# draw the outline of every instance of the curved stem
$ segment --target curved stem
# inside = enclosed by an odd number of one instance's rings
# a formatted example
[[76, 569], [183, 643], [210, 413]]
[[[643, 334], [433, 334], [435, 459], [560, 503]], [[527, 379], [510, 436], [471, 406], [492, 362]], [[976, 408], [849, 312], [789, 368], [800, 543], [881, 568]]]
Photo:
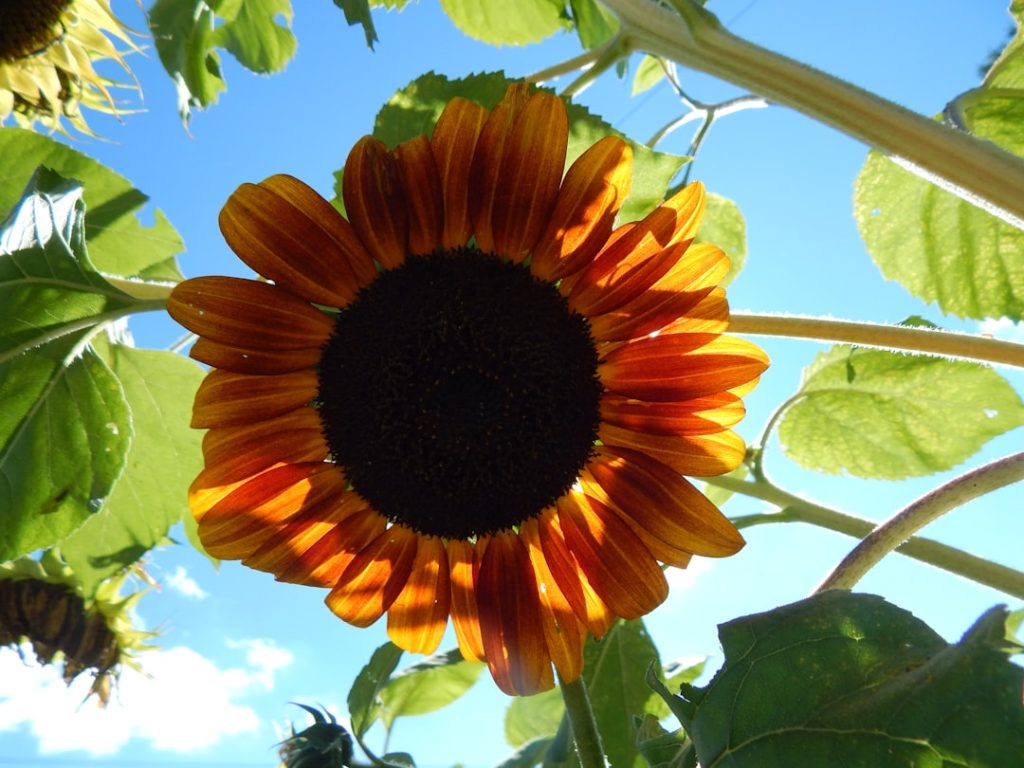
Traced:
[[630, 48], [643, 50], [721, 78], [779, 104], [786, 105], [874, 147], [930, 181], [1016, 227], [1024, 229], [1024, 161], [992, 144], [920, 115], [851, 84], [728, 33], [716, 17], [692, 0], [671, 0], [677, 14], [651, 0], [601, 0], [619, 17], [624, 38]]
[[875, 565], [917, 531], [947, 512], [993, 490], [1024, 480], [1024, 453], [1018, 453], [992, 462], [962, 475], [916, 500], [876, 528], [853, 549], [846, 557], [822, 582], [815, 591], [819, 592], [829, 589], [851, 589]]
[[[739, 529], [761, 524], [787, 522], [798, 522], [810, 524], [860, 539], [870, 534], [877, 525], [871, 521], [819, 505], [783, 490], [766, 481], [751, 482], [725, 476], [701, 478], [709, 484], [766, 501], [780, 508], [780, 512], [749, 515], [733, 518], [733, 522]], [[913, 537], [895, 549], [899, 553], [1001, 591], [1024, 601], [1024, 573], [924, 537]]]
[[1024, 367], [1024, 344], [968, 334], [921, 328], [812, 317], [804, 317], [733, 312], [730, 317], [729, 331], [739, 333], [805, 338], [851, 343], [867, 346], [962, 358]]
[[606, 764], [600, 739], [589, 698], [583, 678], [580, 677], [570, 682], [559, 680], [561, 690], [581, 767], [586, 768], [603, 768]]

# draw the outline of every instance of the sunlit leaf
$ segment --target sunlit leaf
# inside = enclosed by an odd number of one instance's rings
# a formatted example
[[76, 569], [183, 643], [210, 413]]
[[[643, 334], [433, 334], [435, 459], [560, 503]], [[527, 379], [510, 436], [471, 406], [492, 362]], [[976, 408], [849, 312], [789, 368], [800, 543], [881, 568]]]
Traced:
[[[674, 662], [666, 666], [662, 672], [664, 680], [657, 681], [664, 689], [661, 693], [665, 691], [675, 695], [683, 684], [691, 684], [704, 672], [706, 660], [695, 661], [687, 660], [682, 662]], [[664, 718], [671, 714], [669, 705], [658, 691], [654, 689], [643, 711], [658, 718]], [[648, 676], [648, 683], [650, 686], [652, 682]]]
[[730, 270], [720, 283], [724, 286], [732, 282], [743, 268], [747, 254], [746, 227], [742, 213], [734, 201], [714, 193], [708, 193], [705, 214], [696, 241], [712, 243], [722, 249], [730, 259]]
[[100, 346], [100, 350], [123, 388], [129, 409], [134, 435], [124, 470], [99, 513], [92, 516], [61, 545], [62, 554], [72, 568], [86, 596], [91, 595], [101, 580], [135, 561], [147, 551], [166, 539], [169, 529], [185, 516], [189, 516], [184, 491], [202, 467], [200, 448], [201, 433], [189, 427], [193, 397], [204, 374], [198, 366], [186, 358], [169, 352], [136, 349], [122, 344]]
[[832, 473], [846, 472], [861, 477], [897, 479], [946, 470], [968, 458], [988, 440], [1024, 423], [1024, 404], [1006, 380], [988, 366], [933, 357], [839, 346], [819, 355], [805, 371], [799, 399], [786, 411], [779, 427], [779, 436], [787, 456], [809, 468]]
[[465, 661], [457, 650], [431, 657], [395, 674], [380, 691], [381, 719], [389, 729], [397, 717], [425, 714], [443, 708], [463, 695], [477, 680], [483, 668], [483, 663]]
[[645, 54], [640, 60], [635, 73], [632, 86], [632, 95], [635, 96], [645, 92], [665, 78], [665, 71], [658, 58], [649, 54]]
[[[295, 37], [289, 28], [292, 17], [291, 0], [221, 0], [214, 4], [214, 8], [223, 21], [217, 27], [211, 39], [212, 44], [225, 49], [232, 53], [241, 64], [252, 71], [265, 74], [281, 70], [294, 54], [297, 46]], [[281, 18], [288, 26], [277, 23]]]
[[403, 651], [392, 643], [388, 642], [377, 648], [369, 661], [362, 669], [355, 679], [348, 693], [347, 702], [354, 735], [361, 738], [380, 716], [381, 712], [379, 695], [397, 666]]
[[520, 747], [538, 738], [553, 736], [557, 731], [564, 712], [564, 703], [560, 692], [557, 688], [534, 695], [513, 698], [506, 710], [504, 725], [505, 740], [513, 747]]
[[1024, 0], [1012, 0], [1010, 10], [1016, 25], [1016, 32], [986, 75], [983, 83], [983, 87], [1016, 88], [1024, 88]]
[[606, 42], [614, 36], [619, 27], [618, 21], [614, 15], [602, 5], [594, 0], [570, 0], [570, 5], [572, 16], [581, 44], [586, 48], [594, 48]]
[[689, 768], [695, 764], [695, 755], [690, 741], [682, 728], [671, 732], [661, 726], [655, 715], [645, 714], [637, 726], [637, 747], [646, 764], [652, 768]]
[[[707, 482], [703, 484], [702, 493], [713, 503], [720, 508], [734, 495], [734, 491], [715, 485], [711, 482]], [[749, 474], [749, 469], [748, 465], [744, 463], [739, 466], [734, 470], [724, 475], [724, 477], [740, 480], [746, 479]]]
[[701, 765], [740, 768], [819, 768], [823, 766], [1006, 766], [1015, 764], [1024, 752], [1024, 712], [1020, 700], [1024, 670], [1008, 661], [1005, 634], [1006, 609], [996, 608], [985, 614], [957, 645], [949, 645], [919, 619], [875, 596], [832, 591], [765, 613], [738, 619], [719, 627], [726, 662], [707, 688], [683, 687], [692, 714], [682, 722], [694, 742]]
[[441, 0], [441, 6], [452, 21], [467, 36], [495, 45], [521, 45], [537, 42], [566, 27], [566, 20], [561, 13], [565, 4], [551, 0], [517, 0], [513, 3], [506, 0]]
[[545, 758], [552, 741], [551, 737], [541, 737], [530, 741], [524, 744], [506, 759], [497, 764], [495, 768], [529, 768], [535, 765], [539, 765]]

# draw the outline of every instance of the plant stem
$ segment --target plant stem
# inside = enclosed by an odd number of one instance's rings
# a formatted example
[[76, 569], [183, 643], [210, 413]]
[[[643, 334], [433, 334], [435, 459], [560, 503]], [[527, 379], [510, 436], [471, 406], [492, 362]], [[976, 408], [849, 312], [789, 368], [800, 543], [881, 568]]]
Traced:
[[815, 591], [819, 592], [829, 589], [851, 589], [875, 565], [917, 531], [947, 512], [989, 492], [1024, 479], [1024, 453], [1018, 453], [989, 463], [964, 474], [916, 500], [876, 528], [856, 546], [824, 580]]
[[603, 768], [606, 764], [600, 739], [589, 698], [583, 678], [579, 676], [576, 680], [569, 682], [559, 679], [561, 691], [570, 723], [581, 768]]
[[[750, 515], [733, 518], [733, 522], [739, 529], [761, 524], [788, 522], [807, 523], [863, 540], [877, 525], [871, 521], [819, 505], [783, 490], [767, 481], [750, 482], [724, 476], [703, 478], [709, 484], [766, 501], [780, 508], [779, 512]], [[1024, 599], [1024, 573], [924, 537], [913, 537], [896, 548], [899, 553], [993, 588], [1020, 599]]]
[[868, 346], [955, 357], [1024, 367], [1024, 344], [975, 335], [923, 328], [840, 320], [828, 318], [804, 317], [734, 312], [730, 316], [729, 331], [739, 333], [806, 338], [851, 343]]
[[626, 47], [649, 52], [721, 78], [779, 104], [789, 106], [880, 150], [921, 176], [1016, 227], [1024, 229], [1024, 161], [990, 143], [952, 129], [830, 75], [763, 48], [727, 32], [716, 17], [692, 0], [671, 0], [677, 14], [650, 0], [602, 0], [619, 18]]

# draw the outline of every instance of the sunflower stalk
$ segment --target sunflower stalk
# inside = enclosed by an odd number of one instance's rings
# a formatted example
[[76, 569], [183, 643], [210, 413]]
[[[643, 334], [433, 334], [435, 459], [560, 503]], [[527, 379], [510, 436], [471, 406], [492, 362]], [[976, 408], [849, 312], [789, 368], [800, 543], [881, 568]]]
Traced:
[[946, 513], [984, 494], [1017, 482], [1024, 480], [1024, 453], [1018, 453], [994, 461], [965, 473], [916, 500], [876, 528], [860, 542], [822, 582], [814, 592], [820, 592], [830, 589], [852, 589], [863, 576], [889, 553], [911, 537], [914, 533]]
[[[859, 539], [867, 537], [877, 526], [872, 521], [820, 505], [788, 492], [763, 479], [753, 482], [725, 476], [704, 478], [707, 484], [766, 501], [776, 506], [781, 511], [740, 516], [731, 519], [734, 525], [741, 529], [763, 524], [788, 523], [806, 523]], [[1019, 599], [1024, 599], [1024, 573], [928, 538], [912, 536], [894, 549], [899, 553], [1003, 592]]]
[[880, 150], [905, 168], [1019, 229], [1024, 229], [1024, 160], [991, 144], [906, 109], [875, 94], [729, 33], [715, 16], [692, 0], [670, 0], [675, 12], [651, 0], [601, 0], [619, 18], [624, 44], [628, 50], [641, 50], [716, 76], [782, 105], [788, 106]]
[[580, 677], [570, 682], [559, 680], [561, 690], [572, 732], [581, 768], [603, 768], [606, 764], [598, 730], [584, 680]]

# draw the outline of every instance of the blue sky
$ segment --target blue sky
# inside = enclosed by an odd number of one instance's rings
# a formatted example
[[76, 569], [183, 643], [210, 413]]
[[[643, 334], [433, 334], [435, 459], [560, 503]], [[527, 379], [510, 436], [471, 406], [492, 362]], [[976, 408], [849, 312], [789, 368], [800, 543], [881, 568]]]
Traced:
[[[142, 599], [138, 612], [147, 627], [160, 627], [159, 650], [143, 657], [151, 679], [127, 675], [118, 700], [100, 714], [48, 671], [23, 666], [12, 652], [0, 650], [0, 766], [159, 765], [274, 765], [275, 725], [302, 716], [288, 701], [328, 705], [340, 716], [350, 681], [385, 636], [383, 626], [357, 631], [327, 612], [321, 591], [274, 583], [271, 577], [226, 562], [218, 571], [185, 545], [154, 552], [149, 570], [163, 587]], [[184, 274], [247, 274], [222, 241], [215, 219], [219, 208], [236, 185], [282, 171], [300, 176], [326, 196], [351, 144], [372, 127], [373, 116], [394, 91], [431, 68], [453, 77], [496, 68], [521, 76], [579, 53], [575, 38], [564, 34], [536, 47], [495, 49], [463, 37], [431, 0], [410, 5], [403, 13], [375, 13], [380, 41], [372, 54], [330, 1], [296, 3], [297, 55], [282, 75], [255, 77], [224, 56], [228, 90], [214, 108], [194, 116], [189, 136], [176, 118], [174, 89], [151, 52], [130, 62], [145, 90], [145, 112], [115, 122], [92, 121], [111, 142], [82, 142], [75, 146], [129, 178], [169, 216], [188, 244], [181, 261]], [[712, 190], [736, 200], [746, 216], [749, 241], [748, 265], [729, 291], [733, 308], [895, 322], [915, 313], [952, 328], [978, 329], [943, 316], [879, 276], [861, 242], [851, 215], [852, 183], [865, 157], [865, 147], [786, 109], [775, 107], [728, 116], [713, 128], [692, 173]], [[865, 0], [859, 3], [828, 3], [812, 0], [715, 0], [709, 5], [735, 32], [930, 115], [958, 93], [977, 84], [977, 66], [1003, 41], [1010, 23], [1005, 0]], [[747, 531], [748, 547], [738, 556], [675, 573], [672, 597], [647, 620], [664, 659], [711, 655], [709, 670], [718, 667], [716, 623], [804, 597], [854, 543], [828, 532], [790, 526], [765, 526]], [[398, 723], [391, 746], [414, 753], [420, 765], [491, 765], [511, 750], [501, 738], [505, 699], [484, 676], [471, 693], [447, 711]], [[1003, 595], [895, 556], [874, 571], [859, 585], [911, 610], [952, 640]], [[866, 517], [880, 519], [958, 472], [895, 483], [824, 477], [797, 468], [772, 443], [765, 467], [780, 486]], [[1020, 490], [1010, 488], [963, 507], [928, 529], [928, 535], [1020, 568], [1024, 528]], [[607, 76], [579, 98], [616, 127], [642, 141], [680, 111], [667, 85], [630, 99], [630, 82]], [[755, 438], [772, 409], [798, 387], [801, 370], [823, 347], [807, 342], [760, 339], [774, 363], [750, 401], [740, 432]], [[166, 346], [182, 334], [165, 316], [132, 321], [139, 346]], [[736, 94], [736, 89], [684, 70], [682, 80], [693, 95], [708, 102]], [[1019, 450], [1019, 432], [993, 440], [969, 465]], [[135, 28], [144, 26], [133, 2], [112, 3]], [[683, 153], [690, 139], [685, 129], [658, 148]], [[726, 510], [736, 514], [761, 511], [761, 503], [738, 498]], [[1004, 371], [1019, 390], [1024, 390], [1024, 376]]]

